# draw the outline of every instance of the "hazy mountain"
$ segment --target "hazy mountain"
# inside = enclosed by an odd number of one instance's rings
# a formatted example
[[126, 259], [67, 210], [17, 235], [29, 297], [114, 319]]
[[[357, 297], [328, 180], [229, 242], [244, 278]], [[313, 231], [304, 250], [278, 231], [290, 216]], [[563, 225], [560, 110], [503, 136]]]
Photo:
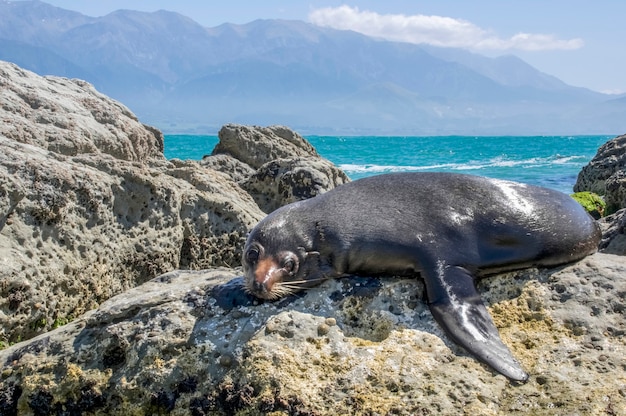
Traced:
[[626, 129], [623, 100], [581, 88], [572, 87], [512, 56], [490, 58], [458, 49], [448, 49], [377, 40], [352, 32], [317, 27], [300, 21], [261, 20], [242, 25], [225, 24], [214, 28], [205, 28], [188, 18], [175, 13], [163, 11], [149, 13], [121, 10], [99, 18], [88, 17], [37, 1], [0, 2], [0, 59], [11, 61], [39, 73], [85, 78], [102, 91], [124, 102], [144, 120], [166, 130], [215, 129], [224, 123], [285, 124], [307, 133], [436, 134], [551, 134], [620, 133]]
[[0, 39], [0, 60], [10, 61], [22, 67], [26, 68], [43, 75], [55, 75], [73, 78], [80, 78], [84, 79], [93, 78], [93, 76], [80, 66], [45, 48], [31, 45], [22, 42]]
[[39, 1], [9, 1], [1, 0], [0, 5], [0, 38], [20, 41], [37, 45], [47, 43], [53, 43], [55, 38], [60, 34], [75, 27], [91, 23], [96, 20], [76, 12], [61, 9]]

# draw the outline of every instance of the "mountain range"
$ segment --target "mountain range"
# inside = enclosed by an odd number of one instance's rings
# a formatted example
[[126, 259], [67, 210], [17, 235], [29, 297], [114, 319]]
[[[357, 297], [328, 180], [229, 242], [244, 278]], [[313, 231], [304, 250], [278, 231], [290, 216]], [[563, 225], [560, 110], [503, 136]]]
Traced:
[[463, 50], [378, 40], [354, 32], [318, 27], [301, 21], [259, 20], [243, 25], [228, 24], [207, 28], [180, 14], [164, 11], [150, 13], [120, 10], [101, 17], [91, 17], [36, 1], [0, 1], [0, 58], [43, 75], [55, 75], [85, 79], [102, 92], [123, 102], [145, 122], [156, 126], [166, 132], [213, 134], [222, 124], [232, 122], [246, 124], [285, 124], [306, 134], [404, 134], [421, 135], [458, 134], [462, 135], [609, 134], [623, 133], [626, 129], [626, 96], [614, 96], [568, 85], [556, 78], [541, 72], [513, 55], [491, 58]]

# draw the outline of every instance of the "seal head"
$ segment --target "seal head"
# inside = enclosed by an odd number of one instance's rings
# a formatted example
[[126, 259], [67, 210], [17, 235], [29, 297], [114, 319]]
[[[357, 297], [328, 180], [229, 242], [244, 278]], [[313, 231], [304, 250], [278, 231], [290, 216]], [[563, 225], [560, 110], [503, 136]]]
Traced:
[[[297, 222], [286, 221], [285, 216], [289, 218], [289, 212], [297, 208], [299, 203], [294, 203], [269, 216], [263, 220], [263, 226], [255, 228], [249, 235], [243, 253], [242, 262], [244, 273], [244, 287], [247, 292], [257, 297], [268, 300], [274, 300], [314, 286], [326, 279], [329, 269], [322, 264], [320, 253], [312, 248], [316, 240], [316, 236], [298, 226]], [[292, 233], [283, 228], [288, 226]]]

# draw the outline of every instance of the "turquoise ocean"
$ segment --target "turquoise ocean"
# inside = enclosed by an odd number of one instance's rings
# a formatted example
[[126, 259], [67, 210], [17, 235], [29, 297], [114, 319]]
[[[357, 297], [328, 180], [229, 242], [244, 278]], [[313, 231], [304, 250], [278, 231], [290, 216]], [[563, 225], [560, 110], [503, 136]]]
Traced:
[[[589, 162], [601, 145], [614, 136], [496, 136], [492, 137], [448, 136], [418, 137], [345, 136], [305, 136], [320, 154], [339, 166], [353, 179], [390, 172], [449, 172], [466, 173], [516, 181], [553, 188], [565, 193], [571, 193], [580, 169]], [[217, 136], [189, 135], [165, 135], [165, 158], [197, 160], [211, 153], [218, 140]]]

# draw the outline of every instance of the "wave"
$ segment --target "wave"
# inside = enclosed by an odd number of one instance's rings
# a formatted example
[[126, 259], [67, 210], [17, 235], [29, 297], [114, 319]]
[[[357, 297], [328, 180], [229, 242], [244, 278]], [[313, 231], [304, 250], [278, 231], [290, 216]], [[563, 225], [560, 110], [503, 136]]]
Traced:
[[401, 165], [351, 164], [341, 164], [340, 167], [349, 174], [368, 174], [419, 171], [440, 170], [453, 170], [465, 171], [486, 169], [493, 168], [509, 168], [513, 167], [530, 168], [536, 168], [547, 167], [551, 165], [570, 165], [583, 166], [589, 159], [585, 156], [564, 156], [556, 155], [548, 157], [536, 157], [527, 159], [515, 160], [511, 160], [501, 156], [483, 161], [472, 161], [453, 163], [444, 163], [421, 166]]

